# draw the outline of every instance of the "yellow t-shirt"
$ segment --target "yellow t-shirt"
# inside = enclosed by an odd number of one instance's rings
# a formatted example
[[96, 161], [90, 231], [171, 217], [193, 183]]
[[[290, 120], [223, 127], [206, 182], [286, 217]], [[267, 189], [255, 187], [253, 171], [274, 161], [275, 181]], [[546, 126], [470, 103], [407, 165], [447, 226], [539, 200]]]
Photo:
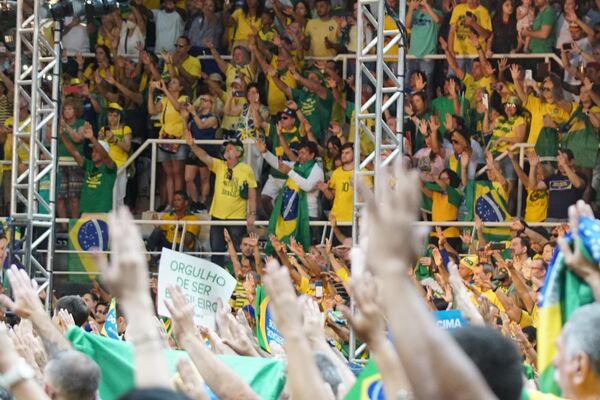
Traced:
[[246, 16], [241, 8], [237, 8], [232, 14], [231, 17], [236, 23], [235, 32], [233, 36], [233, 42], [242, 41], [246, 41], [253, 32], [252, 31], [251, 26], [253, 26], [258, 30], [261, 24], [260, 16], [256, 17]]
[[[398, 30], [398, 26], [392, 17], [386, 14], [384, 18], [384, 30], [388, 30], [393, 31]], [[386, 60], [388, 60], [398, 56], [398, 49], [399, 51], [398, 45], [394, 45], [385, 53], [386, 57]], [[388, 36], [388, 37], [384, 38], [384, 46], [393, 38]], [[355, 40], [357, 41], [357, 37]]]
[[332, 214], [336, 217], [337, 221], [352, 221], [353, 209], [353, 170], [345, 170], [341, 167], [339, 167], [335, 170], [334, 170], [329, 181], [329, 188], [335, 191], [335, 194], [331, 211]]
[[[481, 290], [481, 288], [475, 285], [475, 288], [484, 296], [489, 300], [491, 304], [495, 305], [501, 312], [505, 312], [505, 309], [495, 293], [490, 289], [489, 289], [485, 291]], [[473, 295], [471, 297], [472, 301], [475, 305], [479, 305], [478, 304], [477, 298]]]
[[215, 185], [213, 198], [210, 211], [210, 215], [216, 218], [225, 219], [241, 220], [246, 219], [247, 213], [247, 199], [241, 198], [241, 187], [245, 184], [249, 188], [256, 188], [257, 184], [253, 170], [248, 164], [243, 163], [239, 163], [230, 170], [227, 164], [224, 160], [213, 158], [210, 169], [215, 175]]
[[[516, 137], [516, 127], [526, 124], [525, 118], [519, 116], [513, 120], [501, 117], [496, 120], [496, 125], [493, 131], [492, 141], [500, 139], [511, 139]], [[504, 142], [499, 145], [490, 144], [489, 151], [495, 155], [507, 151], [512, 144]]]
[[531, 315], [524, 310], [521, 310], [521, 314], [519, 322], [519, 326], [522, 328], [528, 327], [529, 326], [533, 326], [533, 319]]
[[[170, 212], [163, 215], [162, 220], [165, 221], [199, 221], [199, 219], [196, 215], [192, 214], [188, 214], [180, 219], [177, 218], [177, 216], [174, 212]], [[172, 244], [175, 237], [175, 233], [176, 225], [170, 225], [164, 224], [160, 226], [160, 230], [164, 232], [166, 240]], [[200, 232], [200, 225], [186, 225], [186, 239], [190, 233], [196, 238]], [[182, 227], [180, 226], [177, 233], [177, 242], [178, 246], [181, 242], [182, 236]]]
[[[286, 106], [287, 99], [285, 93], [279, 89], [279, 88], [273, 81], [272, 77], [267, 76], [268, 85], [267, 98], [267, 104], [270, 115], [275, 115], [282, 111]], [[292, 75], [289, 71], [280, 74], [279, 79], [292, 89], [297, 87], [296, 82]], [[270, 64], [273, 68], [277, 68], [277, 56], [273, 56]]]
[[247, 85], [254, 81], [255, 77], [252, 69], [249, 64], [242, 66], [235, 66], [232, 64], [228, 64], [225, 75], [227, 76], [225, 81], [227, 90], [232, 87], [233, 81], [237, 78], [242, 79], [242, 74]]
[[[95, 65], [91, 64], [85, 69], [84, 73], [84, 77], [89, 80], [93, 81], [93, 76], [96, 69], [94, 69]], [[105, 68], [97, 68], [99, 75], [103, 78], [105, 78], [107, 74], [105, 73], [107, 72]], [[114, 76], [114, 66], [110, 65], [108, 69], [110, 73], [111, 76]]]
[[[7, 134], [3, 149], [4, 151], [4, 160], [11, 161], [13, 152], [13, 133]], [[20, 161], [24, 162], [29, 160], [29, 148], [24, 145], [26, 144], [21, 144], [18, 148], [18, 156]], [[4, 126], [12, 128], [14, 124], [14, 116], [10, 116], [4, 121]], [[13, 166], [9, 165], [4, 165], [3, 168], [4, 171], [11, 171]], [[21, 122], [20, 126], [22, 126], [28, 119]]]
[[483, 87], [489, 94], [491, 91], [491, 86], [492, 82], [491, 78], [485, 76], [477, 80], [470, 74], [467, 72], [463, 78], [463, 82], [465, 85], [465, 97], [469, 102], [469, 104], [475, 104], [475, 94], [476, 90]]
[[[453, 11], [450, 22], [451, 25], [455, 25], [454, 52], [460, 55], [477, 55], [477, 50], [470, 44], [470, 36], [472, 32], [471, 28], [464, 24], [464, 20], [467, 12], [472, 13], [475, 17], [478, 24], [483, 28], [489, 31], [492, 31], [492, 25], [489, 13], [485, 7], [481, 5], [474, 9], [470, 9], [466, 3], [456, 5]], [[486, 43], [482, 36], [479, 40], [481, 47], [485, 50], [486, 48]]]
[[324, 21], [319, 18], [309, 20], [306, 26], [306, 34], [310, 39], [309, 55], [313, 57], [334, 57], [337, 52], [333, 49], [327, 49], [325, 46], [325, 38], [328, 38], [331, 42], [336, 43], [337, 41], [338, 24], [336, 20], [332, 18], [328, 20]]
[[316, 292], [314, 285], [313, 284], [312, 286], [310, 281], [306, 276], [302, 275], [300, 284], [297, 290], [303, 294], [310, 296], [315, 296]]
[[536, 144], [540, 133], [543, 127], [543, 121], [544, 115], [548, 114], [555, 123], [564, 123], [568, 121], [569, 117], [569, 112], [566, 111], [561, 107], [555, 103], [550, 103], [542, 102], [540, 98], [530, 94], [524, 107], [531, 113], [531, 123], [530, 130], [527, 142], [529, 144]]
[[[200, 60], [196, 57], [189, 55], [180, 66], [186, 71], [188, 75], [195, 77], [198, 80], [201, 76], [201, 72], [202, 72]], [[166, 63], [163, 68], [163, 73], [168, 73], [168, 68]], [[174, 67], [175, 71], [179, 74], [179, 67]], [[194, 87], [196, 85], [197, 81], [196, 80], [193, 84]]]
[[[115, 143], [109, 143], [109, 155], [118, 168], [125, 164], [128, 159], [129, 154], [120, 147]], [[118, 129], [114, 129], [110, 130], [114, 137], [119, 141], [123, 141], [126, 136], [132, 136], [132, 131], [130, 127], [125, 124]], [[99, 138], [104, 141], [104, 134], [106, 128], [102, 127], [99, 132]]]
[[544, 189], [538, 190], [528, 190], [527, 193], [525, 213], [524, 218], [526, 222], [541, 222], [545, 221], [547, 215], [548, 199], [548, 190]]
[[[162, 109], [160, 119], [162, 127], [161, 126], [160, 137], [164, 137], [167, 135], [177, 138], [181, 138], [185, 129], [185, 122], [179, 113], [165, 96], [161, 99]], [[178, 102], [182, 103], [188, 101], [188, 97], [184, 95], [178, 98]]]

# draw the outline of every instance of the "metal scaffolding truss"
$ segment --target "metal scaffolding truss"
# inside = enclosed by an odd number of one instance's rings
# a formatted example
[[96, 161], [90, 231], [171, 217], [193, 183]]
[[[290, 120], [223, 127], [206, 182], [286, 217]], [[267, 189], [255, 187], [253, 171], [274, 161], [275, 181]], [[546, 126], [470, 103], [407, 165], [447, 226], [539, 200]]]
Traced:
[[[380, 176], [376, 173], [380, 168], [390, 164], [396, 157], [403, 157], [403, 118], [405, 55], [405, 47], [406, 37], [403, 26], [405, 18], [405, 0], [400, 0], [396, 8], [390, 9], [385, 0], [358, 0], [358, 40], [356, 60], [355, 95], [354, 188], [360, 180], [373, 178], [374, 189], [380, 186]], [[354, 196], [353, 237], [354, 245], [358, 243], [358, 219], [361, 206], [360, 197], [355, 189]], [[384, 117], [386, 111], [395, 109], [396, 123], [390, 127]], [[370, 147], [374, 150], [361, 156], [361, 149]], [[374, 34], [369, 42], [365, 40], [369, 31]], [[386, 18], [388, 23], [386, 28]]]
[[[25, 268], [31, 277], [37, 280], [40, 291], [46, 290], [46, 303], [47, 309], [51, 302], [53, 260], [55, 243], [55, 202], [56, 192], [58, 107], [60, 62], [60, 23], [41, 18], [43, 4], [43, 0], [34, 0], [34, 14], [27, 15], [22, 1], [17, 2], [14, 117], [12, 146], [11, 215], [12, 239], [16, 239], [15, 230], [22, 232], [22, 241], [11, 240], [11, 252], [13, 260]], [[29, 116], [21, 121], [19, 116], [21, 103], [29, 109]], [[51, 32], [54, 43], [50, 43], [44, 32]], [[50, 142], [45, 138], [50, 129]]]
[[[404, 27], [406, 0], [400, 0], [393, 9], [383, 0], [358, 0], [358, 14], [357, 21], [358, 31], [355, 86], [354, 179], [354, 188], [358, 188], [358, 183], [367, 179], [372, 179], [375, 191], [380, 185], [389, 183], [381, 182], [382, 176], [376, 172], [388, 165], [395, 159], [403, 156], [403, 109], [404, 97], [406, 34]], [[357, 247], [359, 239], [358, 223], [362, 206], [358, 191], [354, 189], [353, 196], [354, 211], [353, 216], [353, 245]], [[349, 360], [356, 360], [364, 345], [357, 351], [354, 331], [350, 330]], [[386, 122], [385, 113], [395, 109], [395, 124]], [[367, 154], [361, 155], [361, 149], [373, 149]], [[366, 37], [374, 37], [367, 43]]]

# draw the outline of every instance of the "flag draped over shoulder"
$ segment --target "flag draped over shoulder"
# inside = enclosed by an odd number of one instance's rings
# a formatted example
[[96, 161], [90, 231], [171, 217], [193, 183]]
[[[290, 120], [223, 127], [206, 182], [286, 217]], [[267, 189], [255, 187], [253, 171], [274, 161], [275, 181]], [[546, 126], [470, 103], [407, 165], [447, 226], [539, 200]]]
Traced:
[[270, 306], [270, 300], [265, 291], [263, 286], [261, 285], [256, 287], [256, 334], [259, 346], [264, 350], [270, 353], [271, 352], [270, 345], [274, 342], [280, 345], [283, 345], [283, 337], [275, 325], [273, 318], [273, 313]]
[[[310, 233], [309, 216], [307, 196], [292, 179], [288, 177], [274, 204], [274, 208], [269, 221], [269, 232], [274, 235], [284, 243], [288, 243], [292, 237], [307, 250], [310, 246]], [[293, 170], [303, 178], [307, 178], [316, 163], [313, 159], [300, 164], [295, 162]], [[268, 241], [266, 251], [271, 254], [272, 248]]]
[[596, 161], [600, 142], [596, 133], [588, 117], [584, 112], [580, 105], [572, 114], [567, 125], [562, 129], [567, 133], [563, 136], [560, 144], [562, 148], [570, 149], [574, 155], [575, 165], [579, 167], [590, 168], [594, 168]]
[[120, 340], [117, 327], [116, 306], [116, 298], [113, 297], [110, 303], [109, 309], [106, 316], [106, 319], [101, 331], [101, 335], [109, 338], [116, 339]]
[[[539, 320], [537, 333], [538, 370], [540, 374], [540, 390], [549, 393], [559, 394], [559, 390], [554, 378], [554, 369], [552, 365], [552, 360], [556, 352], [556, 347], [555, 343], [563, 327], [575, 309], [594, 302], [593, 293], [589, 286], [565, 265], [563, 253], [556, 253], [549, 269], [544, 283], [538, 316]], [[598, 264], [600, 263], [600, 221], [585, 217], [581, 217], [579, 228], [580, 245], [584, 256]], [[565, 237], [569, 243], [573, 242], [570, 234]]]
[[106, 214], [93, 214], [81, 218], [69, 220], [68, 249], [77, 253], [69, 253], [68, 258], [68, 270], [74, 272], [87, 272], [87, 275], [73, 275], [69, 276], [69, 281], [80, 282], [87, 282], [94, 277], [98, 271], [96, 263], [92, 255], [84, 252], [95, 248], [101, 251], [107, 251], [109, 242], [108, 227]]
[[[495, 184], [489, 181], [479, 180], [469, 180], [465, 190], [465, 203], [467, 211], [466, 220], [473, 221], [475, 214], [479, 216], [483, 222], [502, 222], [509, 219], [511, 214], [507, 211], [506, 196], [504, 191], [499, 184]], [[483, 230], [487, 241], [497, 241], [508, 240], [510, 237], [510, 229], [506, 228], [500, 228], [484, 227]]]
[[[134, 372], [133, 347], [127, 342], [119, 341], [88, 333], [78, 328], [71, 328], [67, 333], [67, 338], [76, 350], [83, 352], [97, 363], [101, 370], [101, 379], [99, 387], [100, 398], [104, 400], [113, 400], [118, 398], [134, 387]], [[234, 371], [239, 377], [251, 386], [261, 399], [274, 400], [278, 398], [285, 384], [285, 367], [280, 360], [252, 357], [229, 356], [218, 355], [218, 358]], [[183, 357], [188, 357], [186, 352], [173, 350], [165, 350], [166, 357], [169, 370], [175, 375], [177, 361]]]

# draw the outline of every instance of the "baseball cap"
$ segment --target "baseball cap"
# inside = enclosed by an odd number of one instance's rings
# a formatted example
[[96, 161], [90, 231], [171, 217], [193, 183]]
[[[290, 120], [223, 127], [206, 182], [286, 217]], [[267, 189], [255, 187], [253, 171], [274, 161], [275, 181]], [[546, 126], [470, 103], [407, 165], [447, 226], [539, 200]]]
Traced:
[[461, 265], [471, 270], [472, 270], [476, 267], [479, 262], [478, 256], [474, 255], [468, 255], [470, 256], [463, 257], [460, 261], [459, 265]]
[[286, 107], [281, 113], [283, 116], [284, 114], [289, 116], [296, 117], [296, 111], [291, 109], [292, 108]]
[[115, 102], [111, 102], [113, 103], [109, 103], [107, 108], [108, 108], [109, 113], [111, 111], [116, 111], [120, 113], [124, 111], [123, 110], [122, 106]]
[[223, 81], [223, 77], [218, 73], [211, 73], [208, 77], [208, 79], [213, 81], [222, 83]]
[[[98, 142], [107, 153], [109, 152], [109, 145], [106, 141], [100, 140], [98, 140]], [[90, 147], [93, 147], [92, 143], [91, 145], [90, 143]]]

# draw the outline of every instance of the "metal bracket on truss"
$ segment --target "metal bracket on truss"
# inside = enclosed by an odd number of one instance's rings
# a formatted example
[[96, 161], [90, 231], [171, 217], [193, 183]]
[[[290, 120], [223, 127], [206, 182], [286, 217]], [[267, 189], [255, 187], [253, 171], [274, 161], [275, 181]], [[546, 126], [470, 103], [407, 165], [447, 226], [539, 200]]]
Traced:
[[[46, 290], [46, 309], [50, 308], [52, 296], [52, 274], [54, 258], [55, 236], [55, 212], [57, 157], [58, 102], [60, 79], [60, 23], [41, 17], [43, 4], [42, 0], [34, 0], [34, 12], [30, 15], [26, 14], [23, 1], [17, 2], [15, 69], [14, 122], [12, 141], [12, 156], [11, 203], [10, 212], [12, 228], [22, 231], [21, 246], [15, 246], [16, 235], [12, 235], [11, 246], [12, 262], [24, 268], [32, 278], [38, 281], [39, 291]], [[29, 117], [20, 120], [20, 107], [21, 103], [30, 110]]]
[[[365, 179], [373, 179], [374, 190], [386, 182], [381, 182], [381, 176], [376, 172], [390, 163], [396, 158], [403, 156], [403, 116], [405, 69], [405, 52], [408, 45], [404, 27], [406, 0], [399, 0], [398, 9], [389, 9], [385, 0], [358, 0], [358, 40], [356, 61], [355, 102], [354, 163], [354, 188], [358, 188], [358, 182]], [[359, 239], [358, 223], [362, 204], [358, 192], [354, 189], [353, 236], [353, 245], [357, 247]], [[350, 330], [350, 349], [349, 360], [357, 359], [355, 334]], [[389, 126], [385, 119], [385, 111], [395, 108], [395, 125]], [[365, 148], [367, 143], [373, 150], [361, 158], [361, 148]], [[376, 33], [371, 41], [366, 42], [366, 34], [369, 30]], [[394, 55], [391, 51], [395, 45], [399, 49]], [[367, 169], [370, 164], [373, 168]], [[390, 23], [386, 24], [386, 18]]]

